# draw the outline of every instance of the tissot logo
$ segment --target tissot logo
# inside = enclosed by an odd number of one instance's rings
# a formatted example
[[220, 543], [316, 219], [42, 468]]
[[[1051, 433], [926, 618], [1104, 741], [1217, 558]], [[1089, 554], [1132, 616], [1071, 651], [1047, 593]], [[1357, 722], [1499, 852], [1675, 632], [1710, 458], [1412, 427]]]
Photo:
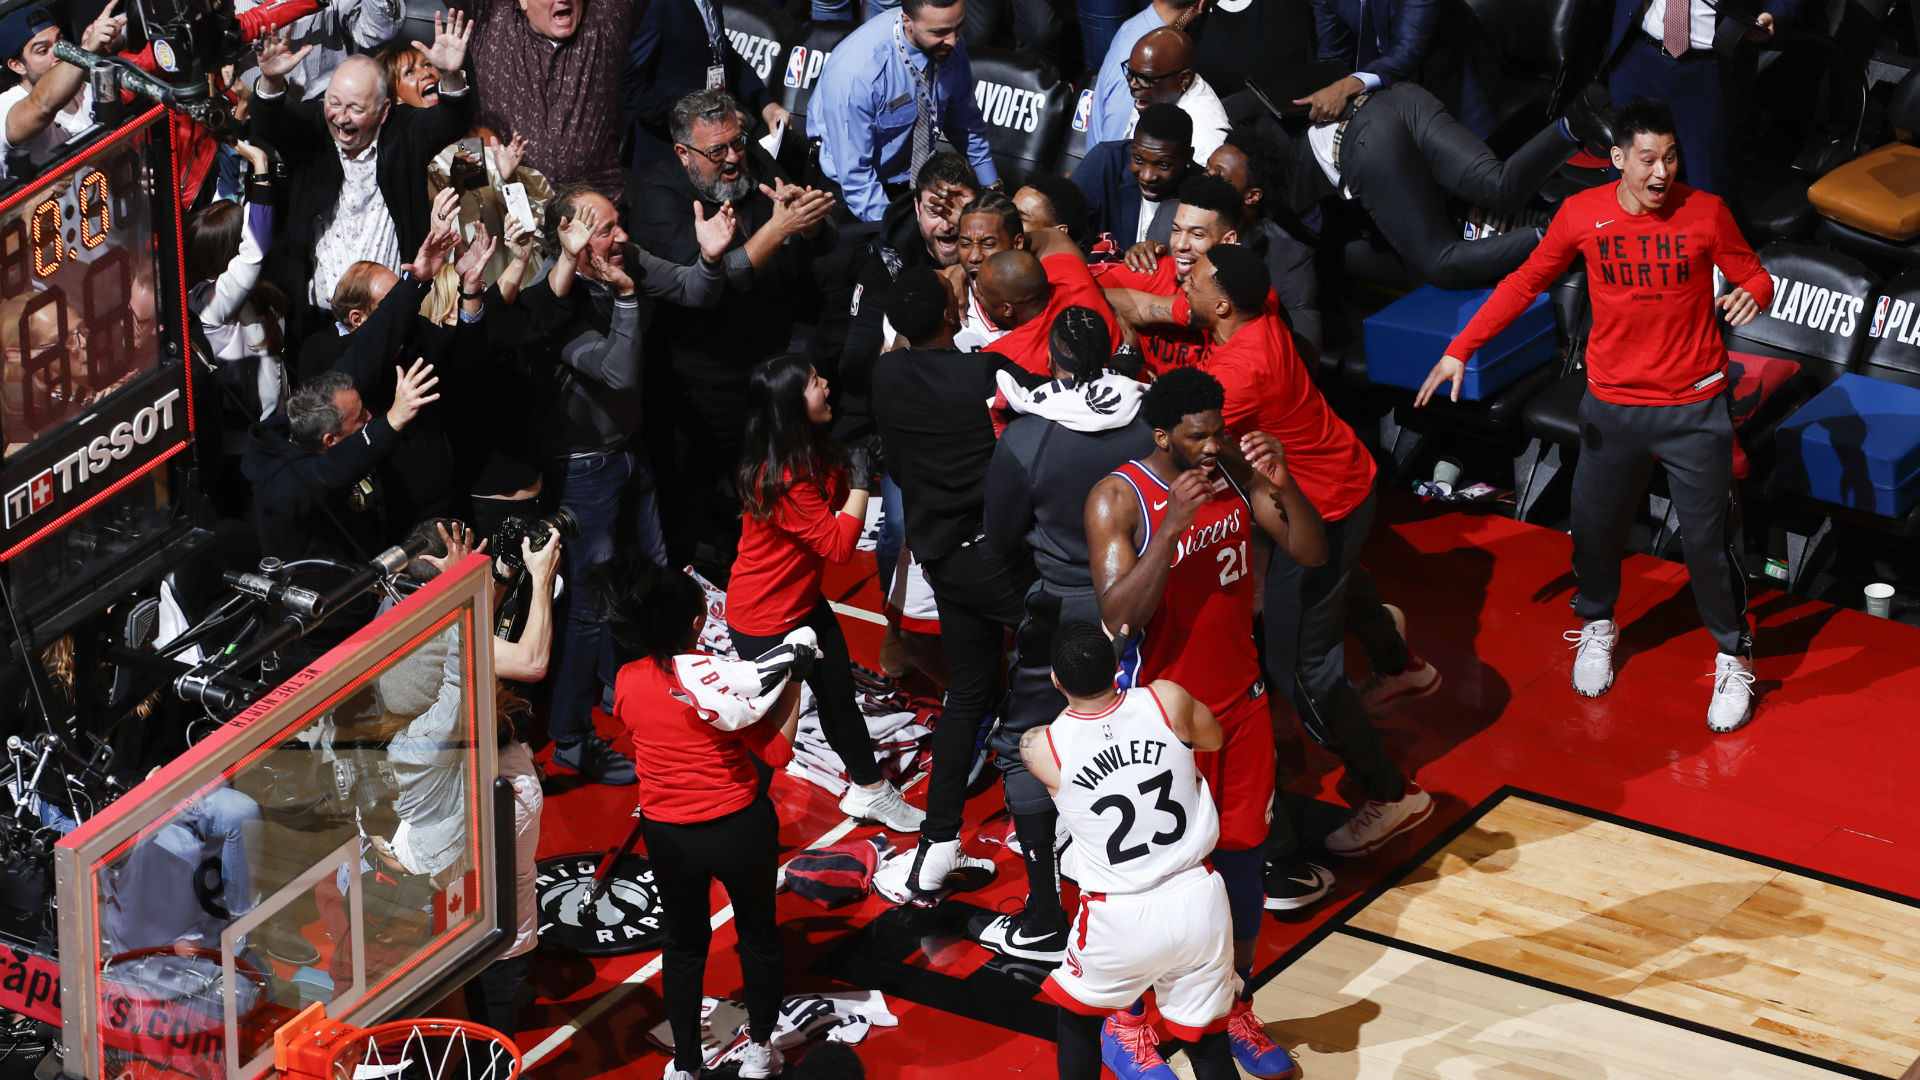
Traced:
[[769, 77], [779, 50], [779, 43], [773, 40], [733, 29], [727, 29], [726, 33], [733, 49], [763, 82]]
[[1883, 296], [1879, 299], [1870, 331], [1870, 337], [1891, 339], [1908, 346], [1920, 346], [1920, 318], [1915, 317], [1920, 306], [1911, 300]]
[[7, 493], [5, 508], [5, 520], [7, 527], [11, 527], [33, 513], [43, 509], [52, 502], [53, 486], [53, 475], [50, 469], [41, 473], [28, 482]]
[[976, 104], [988, 124], [1029, 133], [1036, 131], [1047, 98], [1040, 91], [1018, 88], [986, 81], [978, 81], [975, 85]]
[[1767, 313], [1772, 318], [1849, 339], [1855, 331], [1866, 304], [1865, 298], [1771, 274], [1774, 285], [1774, 300]]

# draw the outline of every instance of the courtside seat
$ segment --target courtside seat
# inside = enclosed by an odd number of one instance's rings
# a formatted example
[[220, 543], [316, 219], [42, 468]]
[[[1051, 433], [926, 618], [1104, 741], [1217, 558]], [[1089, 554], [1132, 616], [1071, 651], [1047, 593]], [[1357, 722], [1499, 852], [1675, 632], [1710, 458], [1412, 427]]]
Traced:
[[1817, 387], [1823, 387], [1843, 373], [1852, 370], [1866, 351], [1878, 284], [1874, 275], [1859, 260], [1838, 251], [1785, 240], [1761, 247], [1757, 255], [1773, 279], [1774, 295], [1771, 304], [1746, 326], [1728, 329], [1726, 336], [1730, 351], [1791, 359], [1800, 363]]
[[985, 120], [994, 163], [1007, 190], [1012, 192], [1030, 173], [1055, 166], [1076, 105], [1073, 90], [1052, 67], [1028, 56], [982, 46], [969, 52], [975, 83], [975, 99]]
[[1896, 139], [1832, 169], [1809, 188], [1808, 199], [1823, 217], [1816, 234], [1842, 248], [1872, 258], [1920, 264], [1920, 156], [1920, 147], [1912, 145], [1920, 136], [1920, 70], [1903, 77], [1888, 104], [1887, 115]]
[[1463, 0], [1468, 18], [1450, 10], [1446, 19], [1454, 24], [1452, 34], [1472, 57], [1491, 50], [1490, 62], [1469, 63], [1497, 117], [1486, 141], [1499, 153], [1510, 152], [1560, 113], [1563, 107], [1595, 75], [1605, 40], [1604, 18], [1613, 5], [1602, 0]]

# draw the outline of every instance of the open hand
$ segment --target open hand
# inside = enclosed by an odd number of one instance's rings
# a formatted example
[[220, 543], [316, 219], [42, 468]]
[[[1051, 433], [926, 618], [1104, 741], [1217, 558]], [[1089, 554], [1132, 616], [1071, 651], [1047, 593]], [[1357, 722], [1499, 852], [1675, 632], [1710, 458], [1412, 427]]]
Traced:
[[1464, 362], [1454, 357], [1448, 355], [1442, 357], [1433, 368], [1416, 395], [1415, 406], [1420, 407], [1427, 404], [1436, 390], [1444, 383], [1451, 383], [1450, 400], [1458, 402], [1465, 371]]
[[531, 261], [535, 245], [535, 236], [514, 214], [509, 213], [504, 216], [504, 242], [511, 260], [522, 263]]
[[463, 523], [455, 522], [452, 529], [444, 521], [436, 527], [447, 554], [441, 557], [424, 554], [420, 556], [422, 560], [434, 566], [443, 573], [472, 554], [486, 551], [487, 540], [481, 540], [476, 546], [472, 529]]
[[498, 239], [490, 235], [483, 222], [475, 221], [473, 237], [456, 263], [456, 271], [461, 279], [463, 289], [467, 292], [477, 292], [483, 286], [485, 269], [498, 246]]
[[1277, 488], [1286, 488], [1290, 483], [1290, 474], [1287, 466], [1284, 447], [1276, 437], [1263, 431], [1253, 431], [1239, 439], [1239, 448], [1249, 465]]
[[578, 217], [562, 217], [559, 224], [558, 235], [564, 254], [577, 259], [586, 248], [598, 225], [596, 213], [590, 205], [579, 206]]
[[496, 172], [504, 182], [511, 182], [525, 155], [528, 144], [522, 135], [516, 134], [511, 141], [503, 144], [497, 135], [486, 136], [486, 144], [492, 155]]
[[434, 39], [431, 45], [415, 40], [410, 44], [425, 55], [427, 61], [444, 73], [458, 74], [463, 71], [469, 41], [473, 31], [473, 24], [458, 8], [444, 13], [436, 12], [434, 18]]
[[732, 242], [737, 226], [736, 214], [731, 201], [722, 204], [710, 218], [705, 214], [703, 204], [696, 199], [693, 203], [696, 236], [703, 258], [710, 262], [719, 262], [724, 256]]
[[396, 366], [396, 386], [394, 400], [387, 413], [388, 422], [395, 431], [400, 431], [417, 415], [422, 407], [440, 399], [441, 394], [431, 392], [438, 382], [438, 378], [433, 375], [434, 367], [423, 359], [415, 359], [411, 368], [404, 371]]
[[310, 44], [294, 51], [291, 46], [291, 30], [284, 30], [276, 34], [270, 34], [260, 40], [257, 46], [257, 65], [263, 81], [269, 81], [274, 85], [268, 90], [278, 92], [275, 88], [283, 88], [285, 79], [313, 49], [314, 45]]

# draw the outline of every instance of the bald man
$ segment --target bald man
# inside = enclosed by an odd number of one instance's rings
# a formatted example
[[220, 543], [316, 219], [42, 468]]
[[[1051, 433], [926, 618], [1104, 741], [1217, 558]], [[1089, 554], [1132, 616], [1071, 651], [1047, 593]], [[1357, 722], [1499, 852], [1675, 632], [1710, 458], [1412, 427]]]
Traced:
[[1060, 312], [1075, 305], [1093, 308], [1107, 324], [1111, 341], [1121, 341], [1120, 328], [1102, 291], [1088, 269], [1082, 252], [1058, 229], [1039, 229], [1025, 233], [1026, 249], [999, 252], [986, 259], [974, 281], [974, 297], [981, 314], [1004, 334], [988, 346], [1035, 375], [1051, 377], [1048, 338], [1051, 325]]
[[424, 179], [428, 165], [441, 149], [465, 135], [474, 123], [475, 107], [463, 71], [470, 25], [457, 14], [439, 25], [432, 44], [417, 43], [442, 74], [437, 105], [421, 108], [394, 103], [384, 69], [369, 57], [350, 57], [336, 69], [323, 97], [308, 102], [289, 100], [286, 78], [305, 54], [274, 38], [262, 41], [259, 54], [260, 79], [252, 107], [250, 134], [281, 150], [290, 179], [285, 211], [275, 219], [281, 230], [269, 250], [268, 276], [290, 296], [306, 302], [293, 304], [290, 331], [301, 337], [334, 324], [329, 307], [341, 276], [357, 261], [374, 261], [396, 272], [430, 232], [430, 199]]
[[1180, 28], [1164, 27], [1147, 32], [1136, 44], [1122, 72], [1134, 107], [1126, 122], [1124, 138], [1133, 137], [1141, 111], [1154, 104], [1175, 104], [1193, 119], [1192, 147], [1195, 161], [1205, 162], [1224, 141], [1231, 124], [1221, 101], [1209, 84], [1193, 69], [1191, 39]]

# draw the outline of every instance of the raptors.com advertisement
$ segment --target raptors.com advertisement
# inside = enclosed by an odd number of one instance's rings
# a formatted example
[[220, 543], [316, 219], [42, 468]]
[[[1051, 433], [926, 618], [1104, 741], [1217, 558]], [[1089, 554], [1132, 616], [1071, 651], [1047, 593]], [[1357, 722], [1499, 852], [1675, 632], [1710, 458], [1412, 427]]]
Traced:
[[25, 544], [78, 510], [185, 447], [190, 436], [189, 413], [183, 366], [171, 365], [139, 384], [124, 389], [56, 434], [47, 436], [8, 457], [0, 474], [0, 493], [5, 497], [0, 513], [0, 561], [10, 557]]

